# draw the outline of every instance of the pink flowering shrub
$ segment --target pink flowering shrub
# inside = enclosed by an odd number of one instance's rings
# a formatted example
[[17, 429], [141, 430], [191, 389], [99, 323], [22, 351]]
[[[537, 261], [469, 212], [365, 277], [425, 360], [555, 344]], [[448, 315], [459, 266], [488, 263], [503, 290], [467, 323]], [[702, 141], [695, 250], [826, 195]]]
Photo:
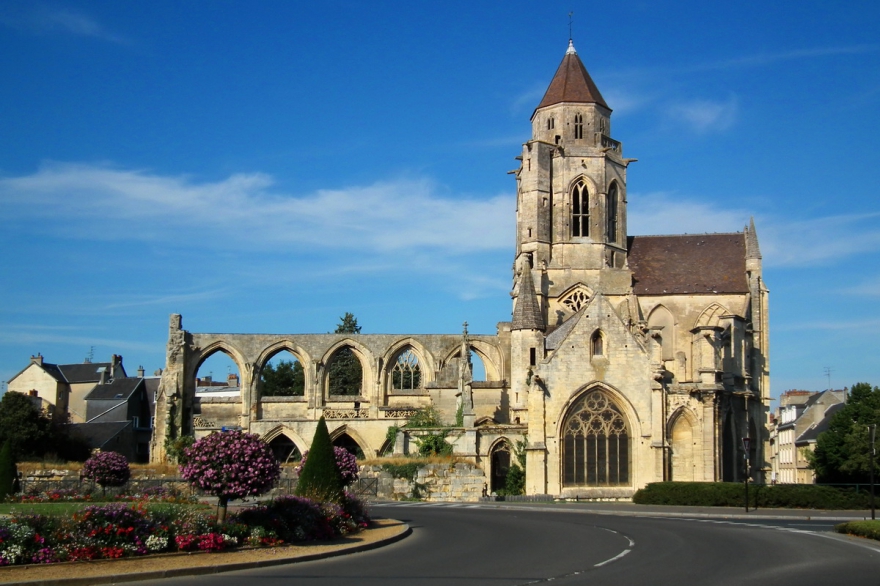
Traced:
[[82, 473], [83, 477], [92, 480], [103, 487], [114, 487], [123, 485], [130, 479], [130, 469], [127, 459], [122, 455], [117, 452], [99, 452], [90, 458], [83, 464]]
[[193, 486], [219, 498], [220, 510], [219, 521], [225, 520], [227, 501], [263, 494], [272, 488], [280, 475], [280, 465], [268, 445], [256, 435], [235, 431], [214, 433], [199, 440], [184, 452], [188, 463], [180, 467], [181, 476]]
[[[359, 467], [355, 455], [343, 448], [334, 445], [334, 451], [335, 461], [345, 486], [349, 485], [357, 480], [359, 476]], [[296, 472], [300, 473], [307, 460], [309, 450], [304, 453], [300, 464], [295, 467]]]

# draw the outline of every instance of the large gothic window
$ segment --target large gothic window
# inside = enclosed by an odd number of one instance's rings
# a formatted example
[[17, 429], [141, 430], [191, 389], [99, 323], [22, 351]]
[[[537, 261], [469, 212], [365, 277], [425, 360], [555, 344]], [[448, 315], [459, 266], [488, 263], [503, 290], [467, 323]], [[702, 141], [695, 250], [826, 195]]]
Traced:
[[362, 387], [363, 373], [361, 363], [351, 347], [345, 346], [335, 352], [328, 363], [329, 394], [341, 396], [360, 396]]
[[391, 371], [392, 387], [395, 390], [415, 390], [421, 388], [422, 384], [420, 367], [418, 358], [410, 348], [399, 355]]
[[572, 406], [562, 428], [563, 442], [563, 485], [568, 486], [617, 486], [630, 484], [630, 443], [627, 423], [621, 410], [606, 391], [596, 389], [585, 394]]
[[616, 183], [612, 183], [607, 193], [606, 218], [606, 240], [610, 243], [615, 243], [617, 239], [618, 209], [618, 188]]
[[571, 233], [573, 237], [585, 237], [589, 236], [589, 193], [586, 185], [584, 181], [580, 179], [573, 188], [572, 193]]

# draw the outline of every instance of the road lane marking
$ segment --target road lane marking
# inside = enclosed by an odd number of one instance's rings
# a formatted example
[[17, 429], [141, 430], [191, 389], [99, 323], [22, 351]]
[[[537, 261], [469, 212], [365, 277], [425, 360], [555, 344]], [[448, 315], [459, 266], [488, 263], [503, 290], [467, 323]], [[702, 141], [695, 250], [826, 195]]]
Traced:
[[602, 562], [595, 564], [594, 567], [600, 567], [613, 562], [623, 557], [632, 551], [630, 549], [626, 549], [622, 551], [622, 552], [611, 558]]

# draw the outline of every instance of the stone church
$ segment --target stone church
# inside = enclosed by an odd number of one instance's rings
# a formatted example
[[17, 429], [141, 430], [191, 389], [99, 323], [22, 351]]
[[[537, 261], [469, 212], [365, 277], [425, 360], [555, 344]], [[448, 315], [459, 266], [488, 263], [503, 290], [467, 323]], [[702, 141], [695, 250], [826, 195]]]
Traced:
[[[634, 159], [624, 158], [622, 143], [612, 138], [611, 111], [571, 43], [531, 119], [533, 133], [518, 157], [512, 320], [498, 323], [496, 333], [433, 335], [303, 334], [211, 334], [185, 331], [180, 314], [171, 315], [166, 364], [158, 393], [152, 459], [163, 460], [165, 438], [237, 427], [260, 435], [283, 457], [306, 451], [320, 415], [326, 418], [334, 442], [368, 456], [413, 453], [421, 430], [403, 425], [419, 408], [432, 407], [451, 425], [447, 437], [457, 455], [482, 467], [493, 489], [501, 487], [513, 450], [525, 446], [527, 493], [574, 497], [626, 498], [645, 483], [665, 480], [740, 481], [745, 473], [762, 482], [765, 465], [766, 419], [769, 406], [768, 297], [754, 222], [737, 233], [631, 236], [627, 230], [627, 167]], [[305, 379], [300, 395], [262, 396], [261, 371], [278, 352], [290, 352], [302, 366]], [[215, 352], [225, 352], [240, 369], [239, 392], [217, 396], [196, 392], [198, 367]], [[334, 394], [333, 363], [343, 355], [356, 357], [362, 372], [360, 388], [349, 394]], [[475, 360], [482, 362], [485, 380], [474, 380]]]

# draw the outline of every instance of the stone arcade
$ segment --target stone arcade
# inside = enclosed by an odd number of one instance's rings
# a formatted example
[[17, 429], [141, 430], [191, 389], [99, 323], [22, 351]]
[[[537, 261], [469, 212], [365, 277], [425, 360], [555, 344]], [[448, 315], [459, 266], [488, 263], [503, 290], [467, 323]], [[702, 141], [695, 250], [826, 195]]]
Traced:
[[[185, 434], [200, 436], [225, 426], [239, 426], [267, 440], [306, 450], [319, 416], [325, 415], [334, 441], [359, 448], [368, 458], [384, 452], [408, 453], [415, 432], [399, 431], [392, 446], [386, 439], [388, 427], [402, 425], [416, 409], [432, 405], [446, 421], [453, 421], [460, 405], [464, 424], [449, 432], [456, 454], [479, 465], [496, 489], [515, 443], [525, 440], [527, 494], [613, 498], [625, 498], [649, 482], [665, 480], [741, 480], [745, 471], [741, 438], [751, 436], [751, 477], [763, 481], [769, 387], [767, 290], [763, 282], [761, 256], [753, 222], [739, 233], [630, 237], [627, 232], [627, 165], [621, 143], [611, 137], [611, 112], [571, 44], [532, 118], [532, 135], [519, 156], [512, 321], [499, 323], [496, 334], [418, 335], [305, 334], [273, 335], [191, 333], [183, 329], [180, 315], [171, 315], [166, 365], [158, 394], [152, 459], [163, 460], [165, 438]], [[196, 398], [196, 375], [202, 362], [216, 351], [226, 353], [238, 366], [241, 377], [239, 397]], [[304, 394], [292, 397], [261, 397], [260, 373], [270, 359], [283, 350], [296, 356], [305, 371]], [[360, 361], [363, 374], [358, 396], [330, 394], [330, 365], [344, 349]], [[472, 380], [471, 354], [478, 356], [485, 368], [485, 381]]]

